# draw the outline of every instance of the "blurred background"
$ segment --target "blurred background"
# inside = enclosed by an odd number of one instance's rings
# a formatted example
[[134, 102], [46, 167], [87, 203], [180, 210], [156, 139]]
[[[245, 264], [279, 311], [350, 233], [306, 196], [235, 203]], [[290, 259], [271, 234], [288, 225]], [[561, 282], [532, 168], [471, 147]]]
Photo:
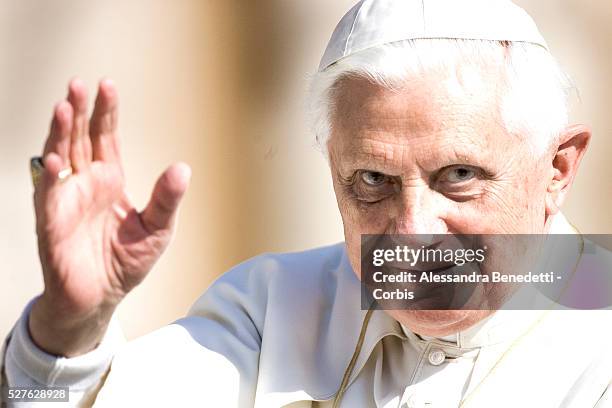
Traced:
[[[118, 85], [121, 100], [120, 125], [128, 188], [134, 202], [144, 206], [157, 175], [170, 163], [180, 160], [190, 163], [194, 173], [173, 244], [145, 282], [128, 297], [118, 312], [128, 338], [143, 334], [183, 316], [193, 302], [217, 276], [236, 263], [263, 252], [293, 251], [342, 241], [342, 229], [325, 160], [314, 147], [314, 137], [307, 131], [303, 108], [308, 75], [314, 71], [334, 26], [355, 0], [129, 0], [58, 0], [52, 1], [0, 0], [0, 169], [0, 338], [10, 330], [26, 302], [42, 290], [42, 279], [37, 255], [28, 160], [41, 151], [54, 103], [63, 98], [69, 78], [80, 75], [93, 92], [100, 77], [112, 77]], [[569, 0], [517, 0], [536, 19], [552, 50], [580, 89], [580, 100], [574, 105], [573, 120], [592, 124], [595, 136], [564, 213], [585, 233], [612, 233], [611, 197], [612, 155], [612, 45], [612, 2]]]

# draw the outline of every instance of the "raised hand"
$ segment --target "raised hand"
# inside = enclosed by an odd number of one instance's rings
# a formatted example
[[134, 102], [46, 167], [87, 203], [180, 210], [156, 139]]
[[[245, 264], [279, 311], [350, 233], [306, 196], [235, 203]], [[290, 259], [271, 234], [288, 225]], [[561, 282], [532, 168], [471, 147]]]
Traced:
[[[190, 168], [184, 164], [176, 164], [170, 167], [159, 177], [147, 206], [141, 213], [131, 204], [124, 190], [125, 183], [121, 160], [117, 130], [118, 100], [116, 89], [110, 80], [101, 80], [92, 116], [88, 119], [87, 106], [87, 91], [82, 81], [75, 79], [70, 82], [67, 99], [57, 104], [43, 155], [45, 169], [34, 195], [36, 213], [39, 254], [43, 271], [45, 287], [43, 294], [33, 306], [29, 321], [30, 333], [34, 342], [45, 351], [56, 355], [73, 356], [85, 353], [95, 348], [103, 336], [113, 311], [126, 294], [143, 280], [169, 243], [172, 234], [179, 202], [187, 189], [190, 177]], [[72, 167], [72, 175], [60, 180], [60, 172]]]

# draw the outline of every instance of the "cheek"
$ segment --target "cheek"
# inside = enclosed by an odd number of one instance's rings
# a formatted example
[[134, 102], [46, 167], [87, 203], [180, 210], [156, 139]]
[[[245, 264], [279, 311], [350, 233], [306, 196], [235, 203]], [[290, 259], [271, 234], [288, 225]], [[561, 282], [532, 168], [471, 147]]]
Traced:
[[339, 209], [343, 223], [344, 233], [349, 259], [354, 271], [359, 279], [361, 278], [361, 267], [360, 263], [361, 245], [361, 234], [383, 234], [387, 232], [390, 221], [390, 213], [391, 209], [386, 205], [376, 205], [368, 207], [364, 207], [349, 196], [340, 192], [336, 188], [336, 195]]
[[453, 219], [459, 224], [458, 230], [476, 234], [499, 233], [537, 233], [540, 227], [543, 227], [544, 219], [545, 187], [542, 187], [541, 179], [535, 175], [529, 176], [523, 176], [493, 184], [487, 188], [486, 193], [479, 199], [460, 204], [455, 207]]
[[344, 226], [345, 234], [347, 237], [352, 236], [357, 236], [357, 240], [361, 234], [383, 234], [388, 231], [393, 212], [393, 200], [389, 199], [377, 204], [365, 205], [348, 196], [338, 198], [338, 204]]
[[511, 194], [514, 199], [513, 211], [516, 217], [522, 218], [525, 223], [532, 223], [539, 220], [544, 217], [546, 189], [545, 176], [542, 169], [538, 166], [534, 166], [530, 171], [523, 174], [513, 183]]

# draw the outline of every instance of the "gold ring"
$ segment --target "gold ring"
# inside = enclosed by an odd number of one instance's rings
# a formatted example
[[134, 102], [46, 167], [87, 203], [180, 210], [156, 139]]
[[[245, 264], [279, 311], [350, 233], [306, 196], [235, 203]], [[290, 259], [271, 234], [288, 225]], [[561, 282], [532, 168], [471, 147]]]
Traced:
[[[44, 165], [42, 157], [37, 156], [30, 159], [30, 169], [32, 181], [35, 188], [38, 186], [42, 177], [44, 170]], [[62, 170], [58, 173], [58, 180], [64, 180], [69, 177], [72, 173], [72, 167], [67, 168]]]

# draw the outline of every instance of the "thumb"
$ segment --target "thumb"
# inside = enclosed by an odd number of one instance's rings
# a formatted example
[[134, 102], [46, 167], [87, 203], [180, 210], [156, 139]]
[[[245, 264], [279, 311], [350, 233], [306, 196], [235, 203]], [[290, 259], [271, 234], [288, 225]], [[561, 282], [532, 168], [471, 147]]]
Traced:
[[188, 187], [191, 176], [191, 170], [189, 166], [183, 163], [178, 163], [172, 165], [161, 175], [157, 181], [148, 204], [141, 214], [141, 219], [147, 231], [152, 233], [159, 230], [170, 229], [173, 225], [176, 213], [181, 200]]

